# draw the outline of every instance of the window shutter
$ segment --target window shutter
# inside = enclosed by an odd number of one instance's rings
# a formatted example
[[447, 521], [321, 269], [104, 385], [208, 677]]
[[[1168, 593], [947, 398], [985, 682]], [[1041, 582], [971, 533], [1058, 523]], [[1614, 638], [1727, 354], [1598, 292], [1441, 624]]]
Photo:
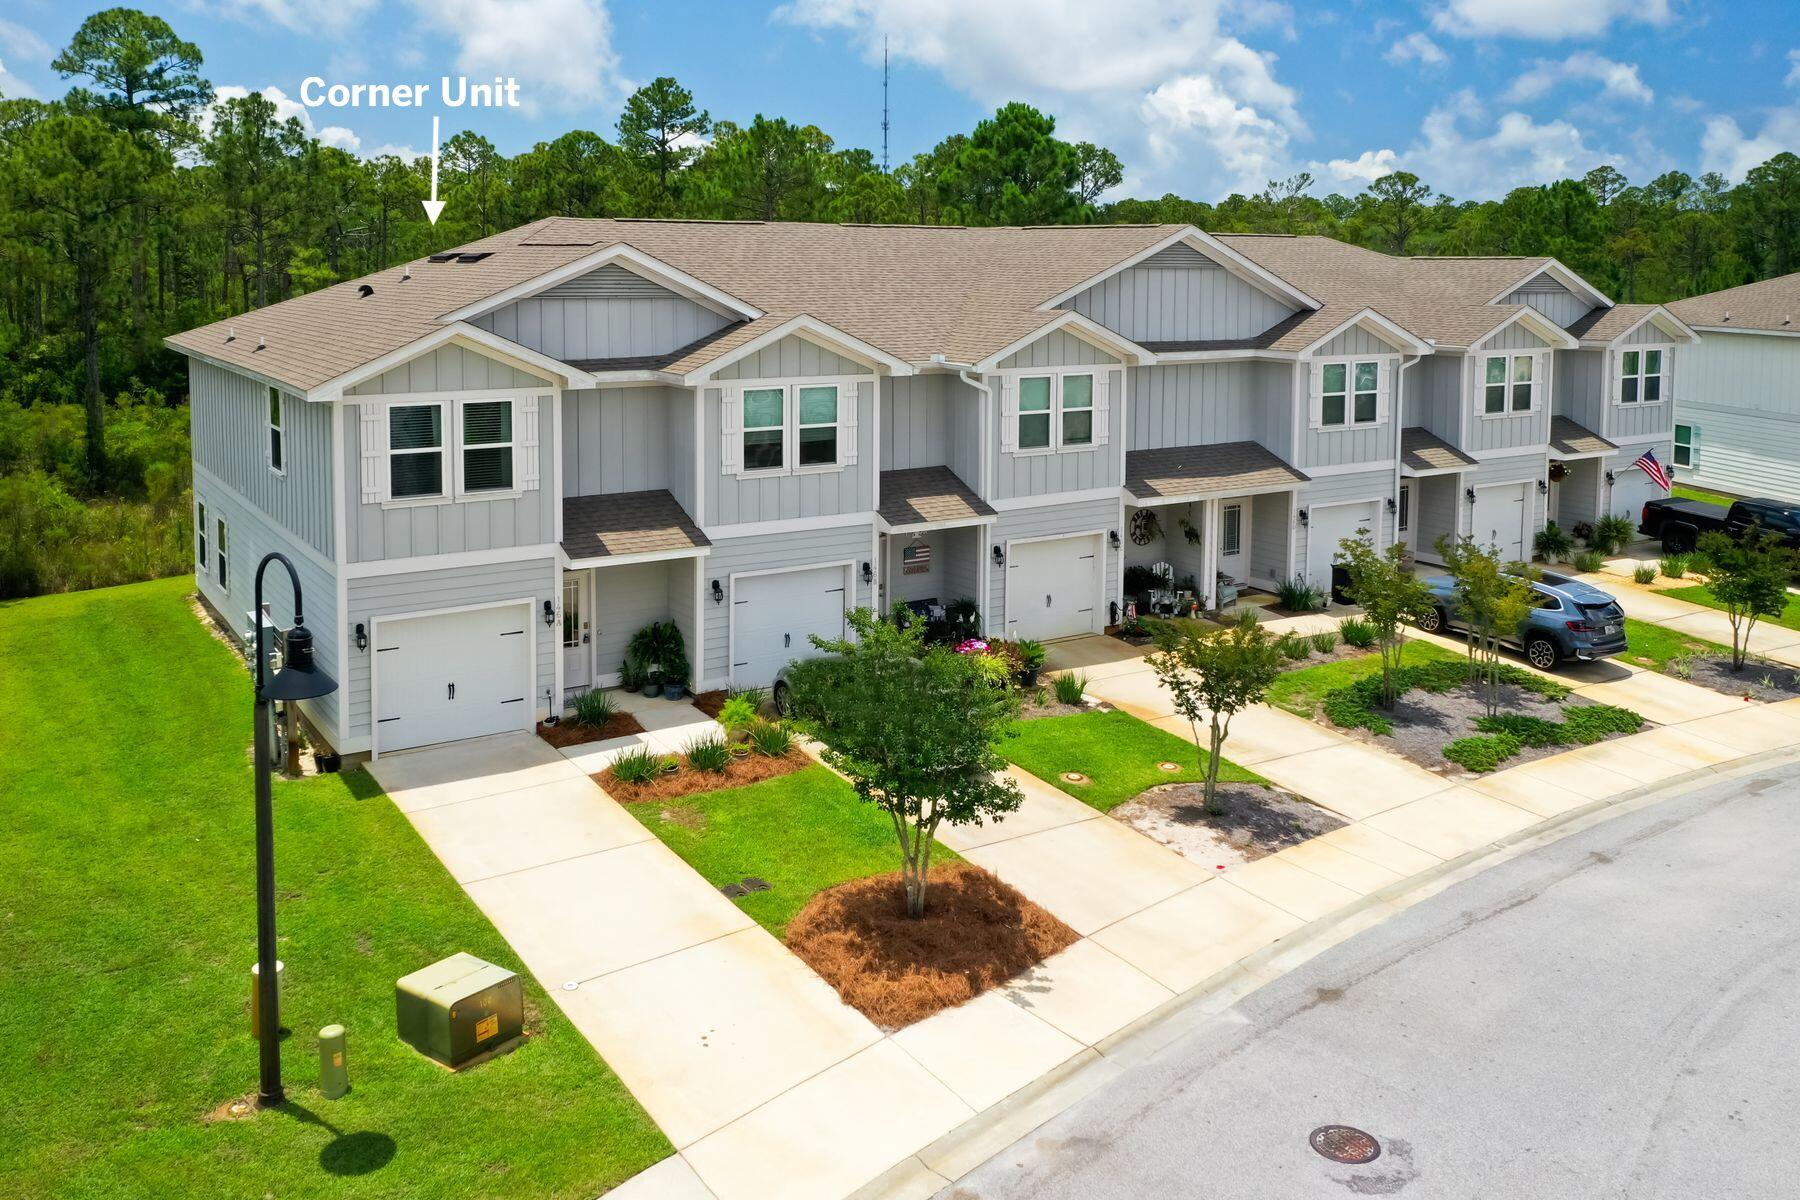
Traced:
[[998, 382], [1000, 394], [1001, 411], [1000, 443], [1002, 451], [1011, 452], [1017, 448], [1017, 397], [1016, 380], [1009, 376], [1000, 376]]
[[1093, 397], [1093, 425], [1092, 434], [1093, 444], [1097, 446], [1108, 444], [1109, 438], [1111, 397], [1115, 379], [1121, 378], [1118, 372], [1105, 371], [1096, 373], [1096, 385]]
[[838, 462], [840, 466], [854, 466], [858, 460], [858, 416], [860, 404], [860, 383], [854, 381], [841, 389], [840, 394], [843, 407], [839, 414], [838, 433]]
[[727, 387], [721, 391], [720, 409], [721, 417], [721, 437], [720, 460], [722, 473], [735, 476], [739, 471], [741, 439], [741, 391], [734, 387]]
[[1377, 359], [1377, 409], [1376, 418], [1378, 423], [1386, 421], [1392, 409], [1391, 401], [1393, 384], [1396, 373], [1396, 360], [1389, 358]]
[[539, 396], [526, 396], [518, 401], [518, 423], [515, 455], [518, 461], [517, 484], [521, 491], [537, 490], [540, 484], [539, 411]]
[[384, 463], [387, 435], [384, 406], [366, 403], [360, 406], [362, 503], [380, 503], [387, 497], [387, 476]]
[[1614, 351], [1607, 356], [1606, 367], [1609, 377], [1608, 383], [1611, 401], [1616, 404], [1622, 402], [1622, 382], [1623, 378], [1622, 363], [1622, 352]]
[[1309, 424], [1317, 426], [1322, 422], [1323, 364], [1315, 360], [1309, 364], [1310, 381], [1307, 397]]
[[272, 454], [273, 432], [269, 402], [265, 399], [262, 415], [262, 443], [264, 464], [266, 468], [273, 469], [273, 458]]
[[1541, 411], [1546, 413], [1550, 412], [1554, 381], [1554, 352], [1545, 351], [1537, 354], [1533, 369], [1534, 383], [1534, 404]]

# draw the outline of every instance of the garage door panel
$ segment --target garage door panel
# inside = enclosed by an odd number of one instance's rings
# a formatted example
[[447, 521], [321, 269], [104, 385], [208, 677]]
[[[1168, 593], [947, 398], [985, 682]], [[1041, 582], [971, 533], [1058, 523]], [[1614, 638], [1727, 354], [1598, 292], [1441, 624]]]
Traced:
[[1377, 501], [1371, 500], [1312, 508], [1308, 512], [1307, 576], [1313, 585], [1322, 589], [1330, 586], [1332, 565], [1341, 556], [1341, 541], [1356, 535], [1359, 529], [1367, 529], [1373, 534], [1377, 527]]
[[1076, 536], [1012, 544], [1008, 552], [1007, 581], [1007, 637], [1043, 641], [1095, 632], [1100, 550], [1098, 539], [1091, 535]]
[[530, 727], [534, 713], [529, 604], [517, 604], [381, 622], [378, 627], [374, 677], [377, 743], [384, 752]]
[[814, 657], [821, 653], [811, 642], [812, 635], [834, 640], [844, 635], [844, 614], [847, 608], [846, 571], [841, 565], [742, 577], [734, 581], [731, 644], [731, 678], [737, 686], [766, 686], [789, 661]]
[[1476, 543], [1484, 547], [1492, 546], [1503, 561], [1519, 561], [1525, 559], [1525, 527], [1528, 508], [1527, 484], [1508, 484], [1477, 487], [1471, 520], [1471, 535]]

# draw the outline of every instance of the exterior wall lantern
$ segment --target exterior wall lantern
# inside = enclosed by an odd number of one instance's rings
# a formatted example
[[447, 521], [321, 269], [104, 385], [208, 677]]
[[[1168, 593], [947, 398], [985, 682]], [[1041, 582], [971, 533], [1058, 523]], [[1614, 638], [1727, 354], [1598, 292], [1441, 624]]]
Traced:
[[1117, 551], [1121, 546], [1121, 539], [1119, 531], [1116, 529], [1108, 531], [1108, 541], [1111, 548]]
[[1005, 552], [1003, 546], [996, 542], [991, 548], [992, 558], [995, 565], [999, 565], [1003, 563], [1005, 558]]
[[355, 625], [354, 635], [356, 648], [360, 651], [366, 650], [368, 645], [368, 637], [366, 625], [360, 622]]
[[722, 604], [724, 597], [724, 591], [720, 581], [716, 578], [711, 581], [710, 587], [710, 591], [713, 602], [717, 605]]
[[1538, 495], [1548, 495], [1549, 487], [1548, 481], [1544, 479], [1539, 479], [1536, 484]]
[[1386, 498], [1385, 505], [1387, 512], [1390, 514], [1397, 513], [1398, 503], [1396, 498], [1391, 496]]
[[871, 562], [867, 561], [863, 561], [861, 565], [861, 579], [864, 584], [867, 585], [872, 584], [874, 576]]
[[1614, 485], [1616, 480], [1615, 473], [1611, 470], [1607, 470], [1604, 477], [1606, 485], [1610, 487]]
[[1296, 513], [1298, 523], [1302, 528], [1309, 527], [1310, 514], [1309, 509], [1303, 508], [1299, 508]]
[[1471, 486], [1465, 488], [1465, 499], [1472, 504], [1476, 501], [1476, 490]]
[[553, 627], [555, 623], [555, 607], [553, 601], [549, 599], [544, 599], [542, 608], [544, 624], [548, 627]]

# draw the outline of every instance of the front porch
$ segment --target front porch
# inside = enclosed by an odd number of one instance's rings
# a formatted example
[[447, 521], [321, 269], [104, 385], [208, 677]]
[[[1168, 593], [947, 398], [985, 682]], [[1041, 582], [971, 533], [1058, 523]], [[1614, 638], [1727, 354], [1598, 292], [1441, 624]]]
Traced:
[[1578, 526], [1590, 524], [1606, 510], [1605, 459], [1618, 449], [1615, 444], [1568, 418], [1553, 417], [1550, 446], [1548, 514], [1566, 533]]
[[985, 568], [996, 511], [945, 466], [882, 472], [878, 521], [878, 598], [881, 611], [903, 603], [930, 618], [938, 619], [959, 605], [975, 605], [977, 628], [982, 628], [986, 605]]
[[1397, 514], [1397, 530], [1402, 541], [1416, 561], [1442, 565], [1436, 546], [1441, 537], [1454, 541], [1462, 534], [1460, 514], [1465, 487], [1465, 476], [1479, 468], [1479, 462], [1425, 428], [1413, 425], [1402, 430], [1401, 483]]

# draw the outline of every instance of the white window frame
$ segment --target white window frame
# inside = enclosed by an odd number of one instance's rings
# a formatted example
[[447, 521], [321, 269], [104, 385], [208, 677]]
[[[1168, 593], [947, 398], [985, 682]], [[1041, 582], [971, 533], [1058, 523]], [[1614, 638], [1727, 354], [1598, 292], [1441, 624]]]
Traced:
[[1402, 534], [1409, 532], [1410, 526], [1412, 488], [1411, 484], [1404, 483], [1400, 486], [1396, 506], [1396, 532]]
[[[520, 466], [519, 457], [520, 411], [517, 397], [511, 396], [459, 398], [454, 405], [455, 428], [445, 438], [455, 442], [455, 494], [458, 499], [499, 499], [516, 498], [520, 493]], [[511, 485], [505, 488], [470, 490], [466, 483], [466, 450], [507, 448], [512, 460]], [[509, 408], [510, 441], [468, 445], [464, 439], [464, 412], [469, 405], [505, 403]]]
[[[736, 385], [737, 416], [736, 423], [737, 476], [741, 478], [761, 478], [838, 472], [854, 464], [845, 452], [844, 434], [855, 424], [846, 420], [846, 408], [859, 402], [859, 384], [870, 376], [843, 376], [756, 380], [744, 380]], [[747, 423], [747, 395], [752, 391], [776, 391], [783, 392], [782, 435], [782, 465], [771, 468], [751, 468], [747, 466], [745, 435], [753, 430]], [[831, 463], [803, 465], [799, 463], [800, 391], [804, 389], [834, 387], [837, 397], [835, 419], [830, 423], [808, 423], [806, 429], [831, 428], [834, 433], [834, 457]]]
[[[834, 471], [842, 468], [841, 440], [844, 423], [844, 404], [847, 390], [851, 403], [855, 403], [857, 393], [853, 385], [849, 390], [838, 380], [796, 381], [790, 386], [789, 399], [791, 414], [787, 422], [790, 432], [790, 447], [786, 456], [791, 463], [793, 472], [802, 474]], [[800, 391], [810, 388], [820, 388], [830, 387], [835, 391], [834, 418], [830, 423], [802, 423]], [[800, 433], [802, 429], [827, 429], [831, 429], [832, 460], [828, 463], [802, 464], [800, 457]]]
[[[1696, 464], [1697, 452], [1700, 442], [1698, 425], [1690, 421], [1674, 423], [1671, 462], [1672, 467], [1693, 470]], [[1687, 432], [1687, 440], [1683, 440], [1681, 434], [1684, 428]], [[1685, 451], [1687, 460], [1682, 460]]]
[[[1616, 370], [1617, 385], [1615, 391], [1615, 403], [1622, 407], [1627, 406], [1637, 407], [1663, 404], [1668, 400], [1667, 387], [1669, 355], [1673, 347], [1657, 344], [1629, 346], [1620, 350]], [[1658, 381], [1658, 398], [1654, 400], [1643, 400], [1645, 381], [1652, 378]], [[1637, 381], [1637, 398], [1629, 400], [1625, 399], [1625, 382], [1629, 378]], [[1658, 370], [1648, 373], [1644, 368], [1649, 353], [1658, 354]], [[1625, 368], [1627, 354], [1637, 355], [1638, 370], [1628, 373]]]
[[223, 516], [215, 516], [216, 525], [214, 545], [215, 575], [216, 581], [221, 588], [228, 592], [230, 575], [229, 566], [228, 533], [227, 522]]
[[210, 541], [207, 527], [208, 515], [205, 501], [197, 498], [196, 503], [197, 513], [196, 570], [197, 576], [204, 577], [210, 572], [209, 553]]
[[1237, 555], [1242, 553], [1242, 540], [1244, 505], [1240, 502], [1222, 504], [1220, 512], [1220, 555]]
[[[1510, 351], [1482, 352], [1476, 356], [1478, 415], [1485, 419], [1496, 419], [1529, 415], [1538, 411], [1540, 406], [1541, 380], [1537, 361], [1540, 351]], [[1514, 407], [1514, 390], [1519, 384], [1514, 378], [1515, 364], [1520, 358], [1530, 361], [1531, 378], [1525, 382], [1529, 397], [1529, 405], [1524, 408]], [[1505, 359], [1505, 379], [1502, 385], [1488, 384], [1486, 377], [1487, 363], [1493, 359]], [[1490, 413], [1486, 407], [1487, 389], [1493, 386], [1504, 386], [1502, 410]]]
[[[454, 423], [459, 417], [450, 401], [418, 399], [385, 404], [382, 422], [383, 468], [386, 473], [383, 492], [387, 502], [399, 505], [439, 502], [453, 498], [455, 484], [454, 465], [449, 459], [454, 437]], [[392, 446], [392, 415], [395, 409], [432, 407], [439, 410], [440, 444], [434, 448], [397, 449]], [[393, 460], [398, 456], [422, 456], [434, 453], [440, 457], [440, 491], [428, 494], [398, 495], [394, 491], [392, 470]]]
[[[1385, 418], [1383, 375], [1388, 369], [1387, 360], [1381, 356], [1360, 356], [1336, 357], [1316, 360], [1318, 387], [1311, 401], [1311, 426], [1315, 431], [1331, 432], [1378, 427]], [[1360, 364], [1374, 364], [1376, 371], [1374, 390], [1375, 406], [1374, 416], [1367, 420], [1357, 420], [1355, 412], [1355, 397], [1362, 392], [1355, 385], [1356, 367]], [[1324, 402], [1327, 394], [1344, 396], [1344, 421], [1340, 423], [1327, 423], [1324, 418]], [[1325, 391], [1325, 372], [1331, 365], [1342, 365], [1345, 370], [1343, 393]]]
[[285, 426], [286, 398], [279, 388], [269, 387], [270, 412], [268, 418], [266, 458], [270, 471], [277, 476], [286, 476], [285, 468], [288, 460], [286, 452], [288, 448], [285, 436]]
[[[1102, 405], [1100, 398], [1112, 365], [1085, 365], [1074, 367], [1040, 368], [1019, 368], [999, 373], [1008, 377], [1005, 386], [1010, 387], [1012, 413], [1004, 418], [1011, 423], [1011, 456], [1024, 457], [1093, 451], [1105, 445], [1110, 440], [1099, 426], [1102, 420], [1110, 421], [1111, 405]], [[1050, 383], [1049, 409], [1043, 414], [1049, 418], [1050, 434], [1047, 446], [1026, 448], [1020, 444], [1021, 418], [1027, 415], [1041, 415], [1035, 412], [1028, 414], [1020, 407], [1021, 385], [1025, 379], [1048, 379]], [[1091, 418], [1089, 439], [1084, 442], [1067, 442], [1064, 437], [1064, 416], [1070, 412], [1088, 412]], [[1082, 375], [1091, 379], [1088, 406], [1081, 408], [1065, 408], [1065, 380]]]

